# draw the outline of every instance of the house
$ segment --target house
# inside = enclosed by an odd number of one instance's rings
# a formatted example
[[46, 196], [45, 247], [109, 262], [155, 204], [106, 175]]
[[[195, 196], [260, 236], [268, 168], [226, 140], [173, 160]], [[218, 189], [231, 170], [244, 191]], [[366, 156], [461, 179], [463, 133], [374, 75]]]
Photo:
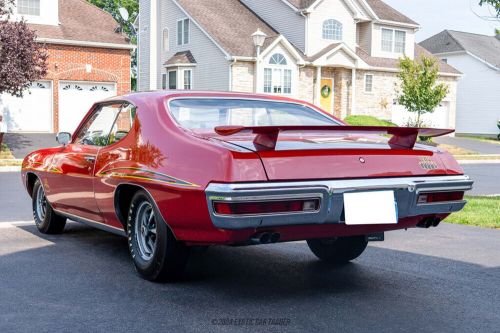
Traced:
[[51, 132], [64, 131], [73, 132], [78, 124], [94, 102], [112, 96], [129, 92], [131, 88], [130, 79], [130, 67], [131, 59], [130, 52], [133, 47], [125, 36], [116, 29], [120, 26], [109, 14], [83, 0], [17, 0], [12, 20], [24, 18], [32, 29], [37, 30], [37, 41], [45, 45], [49, 54], [47, 75], [39, 81], [32, 83], [29, 91], [25, 93], [23, 98], [16, 98], [6, 94], [0, 95], [0, 107], [8, 126], [8, 130], [14, 132]]
[[500, 35], [490, 36], [446, 30], [419, 43], [441, 59], [465, 74], [458, 84], [458, 92], [456, 118], [456, 129], [459, 134], [498, 135], [497, 121], [500, 121]]
[[[139, 33], [138, 90], [171, 89], [224, 90], [284, 95], [308, 101], [322, 107], [339, 118], [343, 118], [350, 114], [367, 114], [403, 123], [408, 114], [396, 101], [398, 59], [404, 55], [414, 58], [429, 53], [415, 42], [415, 32], [420, 28], [417, 23], [379, 0], [214, 0], [208, 1], [186, 0], [140, 0]], [[435, 126], [448, 127], [454, 123], [456, 83], [461, 73], [441, 61], [440, 66], [440, 80], [450, 85], [450, 93], [432, 119]], [[256, 47], [252, 37], [265, 37], [262, 47]]]

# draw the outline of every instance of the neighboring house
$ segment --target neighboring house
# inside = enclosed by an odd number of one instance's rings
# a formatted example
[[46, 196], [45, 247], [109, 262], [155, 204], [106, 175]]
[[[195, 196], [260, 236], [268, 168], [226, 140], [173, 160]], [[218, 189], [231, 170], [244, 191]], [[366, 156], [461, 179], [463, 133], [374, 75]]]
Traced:
[[[420, 28], [417, 23], [379, 0], [213, 0], [209, 1], [189, 0], [140, 0], [138, 90], [170, 89], [225, 90], [283, 95], [301, 99], [311, 102], [342, 118], [350, 114], [368, 114], [403, 123], [408, 114], [396, 101], [398, 59], [405, 54], [412, 58], [429, 53], [414, 42], [415, 32]], [[454, 122], [456, 83], [461, 74], [449, 65], [440, 62], [440, 80], [450, 84], [450, 93], [432, 118], [433, 126], [450, 127]], [[251, 37], [258, 29], [267, 36], [258, 53]]]
[[446, 30], [420, 43], [424, 47], [449, 64], [458, 69], [464, 74], [458, 85], [458, 91], [456, 125], [457, 134], [498, 135], [497, 123], [500, 119], [500, 35], [494, 36], [488, 36], [456, 31]]
[[49, 54], [47, 75], [43, 79], [32, 83], [31, 88], [25, 93], [23, 98], [16, 98], [6, 94], [0, 95], [0, 108], [8, 125], [8, 130], [16, 132], [42, 132], [73, 131], [94, 102], [115, 95], [130, 92], [130, 51], [133, 47], [125, 36], [116, 29], [120, 26], [109, 14], [83, 0], [17, 0], [13, 19], [24, 18], [32, 29], [36, 30], [39, 42], [45, 44]]

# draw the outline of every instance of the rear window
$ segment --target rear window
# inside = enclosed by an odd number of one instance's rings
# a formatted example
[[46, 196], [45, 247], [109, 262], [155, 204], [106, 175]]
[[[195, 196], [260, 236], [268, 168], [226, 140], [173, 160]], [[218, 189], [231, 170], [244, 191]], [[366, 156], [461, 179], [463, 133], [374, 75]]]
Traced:
[[203, 130], [212, 130], [218, 126], [276, 126], [299, 125], [311, 126], [332, 125], [340, 125], [335, 120], [321, 113], [306, 106], [292, 103], [257, 100], [233, 99], [212, 98], [192, 99], [187, 98], [185, 99], [176, 99], [169, 102], [169, 109], [172, 115], [175, 119], [182, 127], [194, 130], [198, 129]]

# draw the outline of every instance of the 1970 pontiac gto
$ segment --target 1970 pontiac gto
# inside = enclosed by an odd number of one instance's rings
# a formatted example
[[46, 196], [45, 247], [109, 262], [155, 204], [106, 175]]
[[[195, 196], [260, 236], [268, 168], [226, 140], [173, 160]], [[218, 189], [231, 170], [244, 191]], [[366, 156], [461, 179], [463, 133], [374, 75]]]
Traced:
[[464, 192], [471, 189], [472, 183], [449, 153], [433, 147], [416, 143], [418, 137], [431, 137], [449, 134], [452, 130], [387, 127], [351, 127], [308, 103], [286, 98], [250, 94], [181, 91], [136, 93], [114, 98], [94, 105], [73, 134], [58, 133], [59, 147], [35, 151], [25, 158], [22, 167], [22, 179], [32, 199], [34, 220], [41, 233], [61, 233], [68, 219], [127, 236], [131, 256], [137, 270], [144, 278], [151, 280], [170, 279], [182, 272], [192, 247], [215, 245], [247, 245], [306, 240], [312, 252], [320, 259], [333, 264], [349, 262], [361, 255], [370, 240], [382, 240], [384, 232], [399, 229], [436, 226], [451, 213], [461, 210], [465, 206]]

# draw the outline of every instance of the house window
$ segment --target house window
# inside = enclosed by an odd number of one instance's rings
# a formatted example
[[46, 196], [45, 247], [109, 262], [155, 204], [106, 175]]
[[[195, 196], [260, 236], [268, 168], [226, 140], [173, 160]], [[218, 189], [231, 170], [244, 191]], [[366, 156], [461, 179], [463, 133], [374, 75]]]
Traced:
[[188, 69], [190, 70], [184, 70], [184, 90], [191, 90], [192, 88], [192, 70]]
[[386, 52], [405, 53], [406, 41], [406, 32], [404, 31], [390, 29], [382, 28], [382, 51]]
[[189, 19], [185, 19], [177, 21], [177, 45], [184, 45], [189, 43], [189, 33], [190, 23]]
[[167, 75], [168, 74], [164, 73], [162, 75], [162, 88], [163, 90], [167, 89]]
[[163, 31], [162, 36], [162, 48], [164, 52], [168, 52], [169, 50], [169, 31], [166, 27]]
[[343, 27], [341, 23], [333, 19], [329, 19], [323, 22], [323, 39], [332, 40], [342, 40], [342, 31]]
[[365, 75], [365, 92], [372, 92], [373, 90], [373, 75]]
[[177, 71], [175, 70], [168, 72], [168, 89], [173, 90], [177, 89]]
[[382, 32], [382, 51], [387, 52], [392, 52], [393, 48], [393, 30], [389, 29], [384, 29], [383, 27]]
[[40, 0], [18, 0], [17, 7], [17, 13], [23, 15], [28, 15], [39, 16], [40, 14]]
[[445, 63], [449, 62], [448, 61], [447, 58], [442, 58], [444, 59], [440, 59]]
[[405, 53], [406, 36], [406, 32], [404, 31], [400, 31], [396, 30], [395, 33], [395, 45], [394, 49], [396, 53]]
[[271, 57], [269, 61], [268, 67], [264, 68], [264, 93], [283, 94], [292, 94], [292, 70], [286, 67], [288, 63], [284, 55], [279, 53], [274, 53]]

